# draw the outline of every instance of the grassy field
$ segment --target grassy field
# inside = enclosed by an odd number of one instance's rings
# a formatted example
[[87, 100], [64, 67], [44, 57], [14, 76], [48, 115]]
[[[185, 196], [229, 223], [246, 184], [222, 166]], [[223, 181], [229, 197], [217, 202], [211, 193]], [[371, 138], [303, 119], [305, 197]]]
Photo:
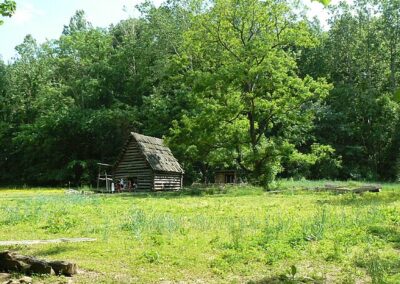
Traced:
[[[0, 247], [0, 250], [11, 249], [41, 258], [74, 261], [83, 272], [73, 278], [73, 283], [400, 283], [400, 184], [386, 184], [381, 193], [335, 195], [331, 193], [304, 191], [299, 188], [316, 186], [325, 182], [293, 182], [285, 181], [278, 184], [279, 193], [264, 192], [261, 188], [245, 187], [194, 189], [178, 193], [101, 195], [66, 194], [64, 190], [36, 189], [0, 189], [0, 240], [51, 239], [61, 237], [93, 237], [98, 239], [95, 243], [55, 244], [28, 246]], [[37, 277], [33, 280], [43, 283], [66, 283], [69, 279], [60, 277]]]

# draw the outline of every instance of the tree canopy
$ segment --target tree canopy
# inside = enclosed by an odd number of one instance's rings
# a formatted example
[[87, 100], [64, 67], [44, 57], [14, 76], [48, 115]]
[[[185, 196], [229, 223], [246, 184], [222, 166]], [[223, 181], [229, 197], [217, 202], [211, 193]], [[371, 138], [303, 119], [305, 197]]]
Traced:
[[58, 38], [39, 44], [29, 34], [16, 49], [17, 55], [10, 64], [0, 63], [0, 168], [0, 182], [39, 184], [92, 183], [95, 179], [97, 161], [113, 163], [131, 129], [149, 136], [164, 137], [186, 172], [185, 181], [212, 181], [214, 171], [220, 169], [236, 169], [244, 180], [271, 187], [275, 177], [393, 180], [398, 178], [400, 168], [399, 55], [400, 7], [398, 0], [373, 1], [361, 0], [327, 7], [330, 11], [329, 28], [325, 31], [318, 21], [308, 19], [296, 1], [220, 0], [211, 1], [168, 1], [156, 8], [148, 1], [139, 6], [141, 17], [128, 19], [106, 28], [96, 28], [86, 19], [84, 11], [77, 11]]

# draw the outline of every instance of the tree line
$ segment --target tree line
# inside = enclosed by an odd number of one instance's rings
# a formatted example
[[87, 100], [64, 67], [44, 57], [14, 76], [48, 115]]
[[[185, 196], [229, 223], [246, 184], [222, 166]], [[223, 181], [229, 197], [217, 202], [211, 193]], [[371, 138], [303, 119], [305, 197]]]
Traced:
[[75, 184], [92, 183], [96, 179], [97, 161], [113, 163], [130, 131], [164, 138], [186, 171], [185, 181], [211, 181], [215, 169], [237, 169], [244, 180], [269, 187], [276, 177], [382, 180], [397, 180], [400, 172], [400, 59], [400, 0], [360, 0], [328, 7], [330, 15], [328, 28], [323, 28], [318, 19], [307, 19], [304, 8], [297, 1], [253, 0], [178, 1], [170, 0], [157, 7], [146, 1], [138, 7], [141, 17], [124, 20], [107, 28], [94, 27], [86, 20], [84, 11], [77, 11], [58, 38], [39, 44], [30, 34], [15, 48], [18, 55], [9, 63], [0, 62], [0, 184], [62, 185], [70, 181]]

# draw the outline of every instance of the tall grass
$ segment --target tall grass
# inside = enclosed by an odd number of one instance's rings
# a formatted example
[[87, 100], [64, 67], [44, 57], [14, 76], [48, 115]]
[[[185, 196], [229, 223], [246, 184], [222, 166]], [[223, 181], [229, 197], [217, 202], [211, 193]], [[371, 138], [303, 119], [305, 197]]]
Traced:
[[[338, 195], [299, 190], [308, 183], [301, 181], [297, 187], [295, 181], [285, 181], [280, 191], [271, 194], [260, 188], [232, 187], [221, 189], [204, 189], [197, 195], [192, 192], [130, 195], [65, 195], [61, 192], [49, 194], [43, 190], [39, 195], [24, 191], [13, 191], [0, 196], [0, 239], [8, 240], [13, 239], [68, 237], [96, 237], [98, 241], [89, 245], [82, 244], [64, 249], [22, 248], [32, 254], [42, 255], [54, 250], [53, 256], [59, 259], [77, 259], [84, 269], [135, 276], [140, 275], [141, 282], [157, 282], [162, 276], [177, 281], [182, 280], [191, 281], [186, 275], [194, 275], [194, 280], [206, 277], [205, 282], [223, 283], [240, 276], [237, 282], [243, 283], [269, 273], [272, 280], [281, 274], [289, 275], [289, 280], [330, 278], [324, 274], [334, 273], [338, 283], [346, 283], [355, 280], [395, 283], [400, 273], [400, 261], [396, 261], [400, 244], [400, 191], [390, 190], [378, 194], [370, 193], [362, 195]], [[100, 282], [112, 282], [114, 278], [105, 276]], [[297, 268], [294, 276], [289, 273], [292, 266]]]

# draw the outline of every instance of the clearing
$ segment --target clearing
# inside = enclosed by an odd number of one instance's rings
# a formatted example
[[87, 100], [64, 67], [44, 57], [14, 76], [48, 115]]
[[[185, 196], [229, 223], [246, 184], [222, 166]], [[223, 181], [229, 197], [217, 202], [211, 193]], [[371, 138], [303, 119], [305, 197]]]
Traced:
[[[178, 193], [94, 195], [66, 194], [64, 190], [50, 189], [0, 189], [0, 241], [39, 240], [66, 238], [97, 238], [96, 242], [1, 246], [0, 250], [13, 249], [19, 253], [49, 260], [66, 260], [77, 263], [82, 272], [72, 278], [73, 283], [372, 283], [400, 283], [400, 184], [384, 184], [382, 193], [339, 194], [298, 190], [302, 187], [312, 187], [321, 185], [327, 182], [298, 182], [282, 181], [279, 187], [282, 191], [269, 193], [255, 187], [237, 187], [193, 189]], [[33, 280], [42, 283], [71, 283], [69, 278], [50, 276], [35, 276]]]

